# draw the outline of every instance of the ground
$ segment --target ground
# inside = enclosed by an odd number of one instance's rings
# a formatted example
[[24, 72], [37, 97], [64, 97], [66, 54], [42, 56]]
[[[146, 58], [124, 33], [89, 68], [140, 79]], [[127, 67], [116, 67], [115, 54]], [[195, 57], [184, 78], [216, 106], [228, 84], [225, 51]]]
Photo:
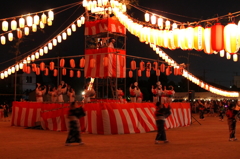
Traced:
[[170, 142], [171, 143], [154, 145], [154, 139], [156, 135], [156, 132], [145, 133], [141, 134], [108, 135], [102, 135], [82, 134], [84, 145], [79, 145], [65, 146], [64, 143], [67, 136], [67, 132], [60, 132], [40, 130], [30, 129], [26, 129], [22, 127], [10, 127], [10, 121], [0, 121], [0, 159], [30, 159], [34, 158], [43, 159], [69, 159], [73, 158], [75, 159], [79, 158], [90, 159], [92, 158], [97, 159], [123, 159], [131, 158], [135, 159], [172, 158], [184, 159], [191, 158], [219, 158], [217, 159], [226, 158], [230, 159], [239, 157], [240, 140], [240, 122], [237, 123], [236, 137], [239, 137], [239, 141], [229, 142], [228, 139], [228, 128], [226, 119], [222, 122], [215, 116], [213, 117], [206, 117], [205, 120], [198, 120], [201, 124], [200, 126], [193, 118], [193, 122], [191, 126], [172, 129], [167, 130], [167, 137]]

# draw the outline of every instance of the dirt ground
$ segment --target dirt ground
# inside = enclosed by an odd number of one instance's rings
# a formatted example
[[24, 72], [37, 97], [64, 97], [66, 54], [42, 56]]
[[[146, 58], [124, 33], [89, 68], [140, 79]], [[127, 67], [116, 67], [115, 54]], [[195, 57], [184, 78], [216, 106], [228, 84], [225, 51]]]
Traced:
[[240, 122], [237, 123], [236, 137], [239, 137], [239, 141], [229, 142], [228, 139], [228, 128], [226, 118], [224, 122], [219, 121], [217, 117], [206, 117], [205, 120], [198, 120], [202, 125], [195, 122], [190, 126], [172, 129], [167, 130], [167, 137], [170, 142], [171, 143], [154, 145], [154, 139], [157, 133], [155, 132], [140, 134], [110, 135], [102, 135], [82, 134], [84, 145], [79, 145], [65, 146], [64, 143], [67, 136], [67, 132], [60, 132], [40, 130], [30, 129], [26, 129], [22, 127], [10, 127], [10, 121], [0, 121], [0, 159], [30, 159], [34, 158], [43, 159], [68, 159], [75, 158], [92, 159], [90, 158], [99, 159], [125, 159], [129, 158], [138, 159], [168, 158], [166, 159], [174, 158], [183, 159], [190, 158], [216, 158], [220, 159], [222, 158], [227, 159], [234, 158], [232, 159], [238, 158], [240, 154]]

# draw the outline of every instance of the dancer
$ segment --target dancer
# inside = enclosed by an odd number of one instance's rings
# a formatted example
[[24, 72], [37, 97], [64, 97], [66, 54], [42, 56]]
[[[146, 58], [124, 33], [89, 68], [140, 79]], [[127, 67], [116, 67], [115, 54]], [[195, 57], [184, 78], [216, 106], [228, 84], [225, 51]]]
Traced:
[[74, 89], [69, 86], [68, 89], [68, 90], [67, 94], [69, 98], [69, 102], [74, 102], [75, 100], [75, 93]]
[[85, 144], [82, 141], [81, 137], [80, 136], [79, 119], [79, 118], [84, 116], [86, 115], [83, 109], [83, 106], [82, 106], [78, 108], [77, 107], [77, 101], [76, 103], [75, 101], [70, 104], [70, 109], [68, 114], [69, 124], [69, 129], [68, 136], [66, 140], [65, 145], [68, 146], [72, 143], [79, 143], [80, 145]]
[[169, 142], [166, 137], [166, 134], [164, 126], [165, 121], [165, 117], [166, 118], [171, 114], [170, 107], [171, 106], [166, 107], [162, 104], [159, 102], [157, 102], [156, 105], [156, 110], [155, 114], [157, 129], [158, 129], [157, 134], [155, 140], [155, 144], [159, 144], [160, 142], [158, 141], [163, 141], [163, 143], [167, 143]]
[[153, 95], [153, 103], [157, 103], [158, 97], [157, 91], [155, 86], [152, 85], [152, 87], [151, 91]]
[[141, 88], [137, 88], [137, 103], [142, 103], [143, 95], [140, 89]]
[[235, 141], [238, 139], [235, 137], [236, 127], [236, 114], [238, 113], [235, 109], [235, 105], [231, 104], [230, 104], [229, 108], [226, 113], [227, 118], [228, 118], [229, 134], [229, 141]]
[[121, 104], [122, 102], [123, 104], [123, 98], [124, 94], [121, 88], [120, 87], [117, 91], [117, 96]]
[[136, 103], [136, 101], [137, 93], [136, 95], [137, 91], [138, 82], [133, 83], [135, 84], [131, 84], [129, 89], [130, 95], [130, 99], [132, 103]]
[[156, 84], [157, 98], [157, 102], [162, 102], [161, 95], [162, 97], [162, 92], [163, 92], [161, 83], [159, 80]]
[[63, 95], [64, 94], [66, 93], [67, 89], [67, 84], [63, 83], [65, 82], [63, 80], [59, 86], [58, 85], [57, 92], [57, 97], [58, 95], [57, 100], [59, 102], [64, 102]]
[[52, 102], [57, 102], [57, 96], [58, 98], [57, 91], [56, 87], [53, 87], [51, 92], [50, 90], [50, 85], [49, 87], [48, 91], [49, 89], [48, 93], [50, 96], [51, 103]]
[[168, 90], [167, 91], [167, 103], [172, 103], [173, 98], [175, 94], [174, 87], [172, 86], [167, 87], [170, 89]]
[[43, 102], [43, 96], [46, 92], [46, 86], [45, 86], [42, 88], [40, 83], [37, 83], [37, 87], [35, 91], [36, 93], [36, 101], [39, 102]]
[[164, 88], [162, 91], [160, 97], [161, 95], [161, 104], [167, 103], [168, 101], [167, 94], [167, 90], [165, 85]]

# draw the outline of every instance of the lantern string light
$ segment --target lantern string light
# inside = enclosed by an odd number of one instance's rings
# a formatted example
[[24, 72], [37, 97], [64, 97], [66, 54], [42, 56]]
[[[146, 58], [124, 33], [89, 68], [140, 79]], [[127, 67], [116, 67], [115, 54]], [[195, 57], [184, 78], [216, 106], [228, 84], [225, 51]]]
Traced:
[[[30, 61], [29, 58], [31, 56], [36, 54], [37, 53], [39, 55], [38, 51], [40, 50], [40, 51], [44, 49], [45, 47], [45, 49], [49, 49], [49, 47], [48, 47], [50, 42], [54, 41], [55, 38], [56, 40], [59, 35], [60, 35], [60, 36], [67, 31], [67, 29], [71, 27], [73, 23], [77, 23], [77, 20], [82, 19], [83, 19], [83, 16], [85, 13], [81, 15], [76, 19], [76, 20], [70, 23], [70, 25], [69, 25], [63, 30], [58, 34], [50, 40], [49, 40], [40, 47], [36, 47], [36, 48], [31, 50], [30, 52], [29, 50], [28, 52], [21, 55], [21, 57], [25, 55], [26, 57], [26, 55], [28, 56], [19, 61], [15, 64], [9, 67], [12, 68], [10, 67], [15, 67], [19, 62], [19, 64], [24, 63], [26, 63], [27, 60], [29, 64], [30, 63], [34, 61]], [[20, 58], [18, 57], [20, 56], [16, 57], [2, 63], [0, 63], [1, 64], [8, 62], [9, 62], [16, 59], [16, 58]], [[2, 73], [9, 70], [7, 69], [9, 68], [6, 69], [0, 72]], [[52, 44], [51, 47], [53, 47]], [[30, 56], [29, 54], [31, 52]]]

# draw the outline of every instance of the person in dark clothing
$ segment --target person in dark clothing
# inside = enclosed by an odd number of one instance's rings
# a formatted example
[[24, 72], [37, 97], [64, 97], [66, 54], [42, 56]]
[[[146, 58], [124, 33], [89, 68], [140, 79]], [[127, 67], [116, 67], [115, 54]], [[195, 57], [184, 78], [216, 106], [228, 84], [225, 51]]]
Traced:
[[225, 112], [226, 107], [225, 109], [225, 107], [221, 102], [219, 105], [219, 109], [218, 107], [219, 111], [219, 120], [222, 121], [223, 121]]
[[235, 141], [238, 139], [235, 137], [236, 125], [236, 114], [238, 113], [235, 109], [235, 105], [231, 104], [229, 107], [229, 108], [226, 113], [227, 118], [228, 118], [229, 134], [229, 141]]
[[78, 108], [77, 107], [77, 103], [75, 101], [70, 104], [70, 109], [68, 114], [69, 124], [69, 131], [67, 139], [65, 145], [68, 146], [72, 143], [79, 143], [80, 145], [83, 144], [83, 143], [80, 137], [79, 119], [79, 118], [85, 116], [85, 113], [82, 106]]
[[158, 130], [157, 129], [157, 134], [155, 140], [155, 144], [159, 144], [160, 142], [158, 141], [163, 141], [163, 143], [167, 143], [169, 142], [166, 137], [165, 128], [164, 129], [165, 118], [167, 118], [171, 113], [170, 108], [171, 110], [170, 106], [166, 107], [159, 102], [157, 102], [156, 105], [156, 110], [155, 115], [157, 128]]

